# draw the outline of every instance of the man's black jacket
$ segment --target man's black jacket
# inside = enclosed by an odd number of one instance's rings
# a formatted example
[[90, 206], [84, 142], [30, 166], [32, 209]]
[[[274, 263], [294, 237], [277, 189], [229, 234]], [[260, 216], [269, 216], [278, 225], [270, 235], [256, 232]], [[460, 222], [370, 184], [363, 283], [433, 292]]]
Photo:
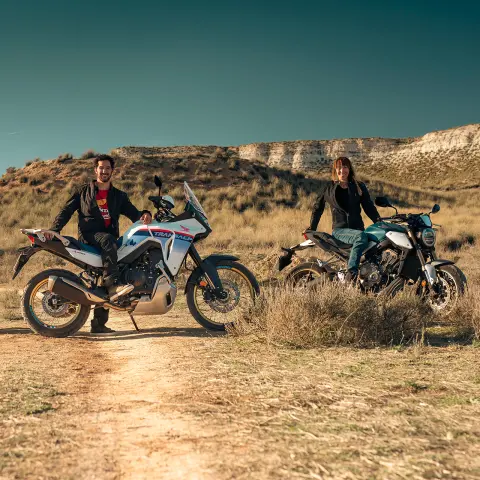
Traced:
[[143, 213], [149, 212], [147, 210], [139, 211], [130, 201], [126, 193], [112, 186], [110, 187], [107, 197], [107, 203], [111, 221], [109, 228], [107, 229], [96, 200], [96, 195], [98, 191], [97, 181], [93, 181], [80, 187], [68, 200], [53, 222], [51, 230], [58, 232], [66, 225], [74, 213], [78, 210], [78, 224], [79, 240], [84, 239], [84, 235], [89, 233], [106, 232], [110, 233], [117, 238], [119, 237], [119, 218], [121, 214], [125, 215], [133, 222], [138, 221]]
[[361, 206], [369, 218], [375, 223], [380, 216], [370, 196], [366, 185], [361, 182], [357, 182], [363, 194], [359, 195], [357, 188], [357, 184], [353, 182], [348, 182], [349, 198], [349, 204], [348, 211], [344, 210], [337, 202], [335, 193], [337, 188], [341, 188], [338, 182], [328, 182], [323, 187], [314, 205], [309, 229], [316, 230], [320, 219], [325, 207], [325, 203], [330, 204], [332, 215], [332, 230], [339, 228], [349, 228], [363, 231], [365, 227], [361, 215]]

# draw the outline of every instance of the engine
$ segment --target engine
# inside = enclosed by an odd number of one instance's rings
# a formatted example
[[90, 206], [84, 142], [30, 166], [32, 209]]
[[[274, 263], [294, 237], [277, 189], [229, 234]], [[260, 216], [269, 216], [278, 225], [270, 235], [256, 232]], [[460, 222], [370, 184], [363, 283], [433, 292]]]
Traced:
[[130, 293], [135, 294], [150, 294], [152, 291], [156, 280], [161, 272], [156, 266], [162, 259], [162, 254], [160, 250], [151, 250], [146, 252], [137, 260], [123, 269], [121, 273], [121, 279], [122, 283], [130, 284], [134, 286], [134, 290]]
[[361, 264], [359, 271], [359, 278], [363, 286], [367, 289], [371, 289], [375, 287], [387, 282], [389, 274], [391, 273], [398, 260], [398, 255], [393, 249], [387, 249], [378, 254]]

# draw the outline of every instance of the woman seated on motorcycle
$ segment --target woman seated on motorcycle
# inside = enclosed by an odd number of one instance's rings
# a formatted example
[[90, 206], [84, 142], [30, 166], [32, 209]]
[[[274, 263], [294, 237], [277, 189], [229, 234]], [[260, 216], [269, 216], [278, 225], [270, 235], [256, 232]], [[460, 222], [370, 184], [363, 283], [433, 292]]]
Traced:
[[357, 277], [360, 260], [363, 252], [368, 245], [369, 240], [368, 235], [364, 231], [364, 225], [361, 214], [361, 207], [374, 224], [381, 217], [372, 201], [367, 188], [365, 184], [356, 180], [354, 169], [348, 157], [340, 157], [333, 162], [332, 171], [332, 182], [328, 182], [323, 188], [315, 203], [311, 218], [309, 229], [316, 230], [327, 201], [330, 206], [332, 214], [332, 233], [333, 237], [352, 246], [348, 263], [346, 281], [354, 281]]

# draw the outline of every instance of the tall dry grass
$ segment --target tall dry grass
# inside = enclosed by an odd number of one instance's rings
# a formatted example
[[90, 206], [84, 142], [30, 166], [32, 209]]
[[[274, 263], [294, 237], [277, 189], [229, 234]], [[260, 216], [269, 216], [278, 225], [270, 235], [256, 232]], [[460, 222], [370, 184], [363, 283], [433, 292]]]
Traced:
[[[351, 286], [343, 286], [327, 281], [309, 289], [300, 289], [285, 285], [265, 288], [258, 302], [249, 310], [239, 313], [235, 326], [231, 328], [231, 332], [237, 335], [254, 335], [268, 343], [288, 345], [296, 347], [340, 346], [370, 347], [380, 345], [396, 345], [420, 340], [429, 327], [437, 324], [444, 325], [445, 320], [434, 313], [424, 301], [408, 290], [392, 298], [362, 294], [359, 290]], [[478, 315], [470, 302], [464, 301], [448, 319], [448, 323], [456, 328], [456, 337], [473, 336], [476, 327], [478, 334]]]
[[[219, 156], [205, 159], [176, 159], [167, 164], [165, 159], [133, 162], [116, 170], [114, 184], [128, 193], [137, 208], [153, 208], [147, 197], [156, 192], [153, 182], [153, 173], [161, 173], [151, 162], [169, 166], [169, 176], [164, 176], [164, 192], [173, 196], [177, 203], [175, 213], [180, 213], [184, 206], [182, 182], [188, 180], [207, 212], [213, 232], [206, 240], [197, 245], [202, 256], [215, 251], [236, 254], [262, 280], [270, 280], [275, 274], [275, 265], [281, 246], [291, 246], [304, 240], [301, 233], [310, 223], [311, 211], [321, 180], [257, 165], [246, 165], [233, 157], [223, 161]], [[3, 180], [9, 188], [2, 188], [0, 199], [0, 248], [6, 252], [0, 259], [0, 283], [9, 282], [15, 258], [15, 249], [28, 244], [28, 239], [19, 232], [20, 228], [48, 227], [74, 188], [93, 176], [89, 161], [76, 159], [67, 165], [51, 162], [48, 172], [42, 162], [29, 165], [21, 175], [27, 177], [27, 184], [8, 179], [20, 173], [11, 171]], [[369, 179], [371, 195], [387, 195], [401, 212], [428, 212], [434, 203], [441, 204], [441, 211], [432, 217], [433, 222], [439, 224], [437, 250], [440, 257], [454, 260], [465, 273], [473, 290], [480, 284], [480, 205], [480, 194], [477, 190], [453, 191], [429, 191], [413, 186], [408, 187], [376, 179]], [[14, 284], [19, 286], [25, 284], [34, 273], [48, 266], [67, 265], [63, 261], [46, 253], [34, 256]], [[378, 318], [372, 299], [361, 297], [351, 291], [338, 315], [347, 317], [358, 304]], [[398, 338], [397, 334], [376, 331], [375, 335], [367, 328], [364, 338], [366, 342], [388, 342]], [[318, 230], [331, 232], [331, 215], [327, 207], [319, 225]], [[67, 235], [77, 236], [76, 215], [62, 231]], [[277, 291], [282, 307], [288, 311], [288, 295]], [[323, 256], [323, 252], [317, 248], [304, 251], [304, 256]], [[356, 314], [351, 316], [348, 324], [352, 330], [360, 317]], [[471, 309], [463, 309], [464, 314], [478, 323]], [[120, 231], [126, 230], [131, 222], [123, 217]], [[361, 342], [359, 337], [348, 333], [349, 342]], [[393, 214], [392, 209], [379, 209], [382, 216]], [[76, 175], [74, 179], [66, 176], [67, 168]], [[305, 314], [309, 319], [309, 304], [306, 298]], [[210, 181], [202, 183], [199, 179], [210, 175]], [[273, 312], [276, 308], [273, 302], [267, 303]], [[327, 328], [331, 336], [329, 341], [334, 341], [335, 335]], [[365, 225], [371, 224], [370, 220], [365, 217]], [[175, 168], [181, 162], [182, 170]], [[294, 342], [303, 343], [297, 337]]]

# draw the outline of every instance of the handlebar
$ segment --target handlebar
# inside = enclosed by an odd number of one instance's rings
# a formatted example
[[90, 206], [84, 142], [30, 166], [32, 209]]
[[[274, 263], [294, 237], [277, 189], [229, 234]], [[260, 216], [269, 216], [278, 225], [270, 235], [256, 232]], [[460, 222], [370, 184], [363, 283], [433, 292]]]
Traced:
[[388, 217], [380, 217], [380, 220], [385, 221], [389, 221], [396, 222], [394, 221], [402, 222], [407, 221], [409, 217], [410, 214], [395, 214], [395, 215]]

